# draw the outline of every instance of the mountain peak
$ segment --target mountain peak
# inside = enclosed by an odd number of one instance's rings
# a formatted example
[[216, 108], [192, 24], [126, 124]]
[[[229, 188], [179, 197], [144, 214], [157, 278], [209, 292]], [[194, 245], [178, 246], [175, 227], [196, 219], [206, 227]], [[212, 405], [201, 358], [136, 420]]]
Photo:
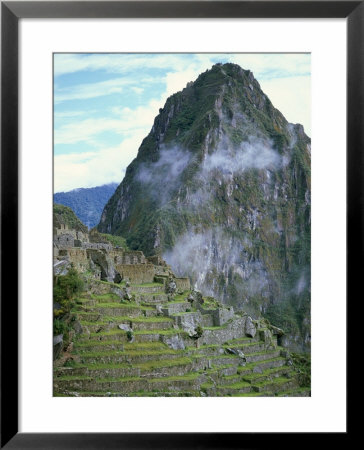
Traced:
[[292, 292], [299, 292], [301, 305], [308, 299], [309, 277], [310, 159], [310, 139], [305, 135], [301, 126], [290, 124], [272, 104], [251, 72], [235, 64], [226, 63], [214, 65], [181, 91], [169, 97], [155, 120], [151, 131], [141, 144], [137, 157], [128, 167], [123, 181], [105, 207], [98, 227], [101, 232], [123, 235], [131, 249], [142, 250], [146, 255], [161, 254], [179, 275], [189, 275], [196, 286], [226, 302], [236, 305], [248, 304], [255, 312], [264, 311], [279, 298], [292, 298]]

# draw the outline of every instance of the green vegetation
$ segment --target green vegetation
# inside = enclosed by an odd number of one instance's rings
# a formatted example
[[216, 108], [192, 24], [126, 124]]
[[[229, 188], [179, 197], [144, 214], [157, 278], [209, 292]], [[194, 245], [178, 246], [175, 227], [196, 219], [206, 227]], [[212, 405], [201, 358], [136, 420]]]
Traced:
[[129, 250], [128, 249], [125, 238], [124, 238], [120, 236], [103, 233], [100, 233], [101, 236], [110, 243], [113, 247], [117, 247], [121, 248], [125, 250]]
[[88, 232], [88, 228], [79, 220], [72, 209], [66, 206], [59, 204], [54, 203], [53, 208], [53, 226], [57, 228], [61, 228], [61, 225], [67, 225], [69, 229], [72, 229], [86, 233]]
[[63, 316], [64, 314], [69, 313], [72, 307], [74, 307], [74, 300], [76, 295], [83, 291], [84, 285], [83, 281], [76, 270], [72, 266], [66, 275], [62, 275], [55, 277], [54, 281], [53, 292], [53, 298], [54, 302], [59, 304], [61, 308], [54, 311], [55, 317]]
[[294, 368], [298, 373], [298, 379], [300, 387], [311, 387], [311, 359], [310, 354], [302, 354], [292, 353], [291, 355]]
[[111, 196], [115, 191], [117, 184], [115, 183], [111, 183], [106, 185], [90, 188], [82, 188], [66, 192], [54, 193], [54, 202], [71, 208], [75, 214], [87, 227], [92, 228], [98, 224], [104, 207]]

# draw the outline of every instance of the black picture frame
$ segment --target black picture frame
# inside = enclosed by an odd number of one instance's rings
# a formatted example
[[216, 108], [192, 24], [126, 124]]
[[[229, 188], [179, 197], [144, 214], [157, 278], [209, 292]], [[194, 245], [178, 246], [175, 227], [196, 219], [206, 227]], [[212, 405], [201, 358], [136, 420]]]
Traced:
[[[18, 174], [18, 21], [23, 18], [252, 18], [347, 18], [347, 300], [347, 313], [350, 299], [354, 300], [363, 273], [363, 206], [364, 192], [363, 188], [364, 104], [364, 1], [238, 1], [58, 1], [54, 2], [40, 1], [1, 1], [1, 243], [1, 448], [18, 449], [150, 449], [219, 448], [260, 448], [264, 444], [274, 448], [279, 443], [280, 448], [291, 447], [298, 438], [296, 434], [287, 434], [282, 438], [281, 433], [105, 433], [18, 433], [18, 325], [16, 321], [18, 314], [17, 292], [18, 276]], [[335, 433], [336, 444], [349, 437], [349, 409], [347, 415], [347, 433]], [[327, 443], [327, 435], [315, 433], [315, 445], [322, 439]], [[310, 433], [300, 435], [299, 444], [306, 444]], [[348, 355], [351, 347], [348, 343]]]

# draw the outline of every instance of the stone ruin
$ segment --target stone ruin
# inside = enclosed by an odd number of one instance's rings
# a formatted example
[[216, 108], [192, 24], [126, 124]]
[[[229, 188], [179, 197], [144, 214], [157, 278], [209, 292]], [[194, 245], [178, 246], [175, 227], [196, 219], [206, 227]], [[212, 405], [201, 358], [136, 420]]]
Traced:
[[76, 301], [76, 306], [72, 313], [70, 340], [74, 339], [64, 353], [62, 335], [54, 337], [55, 374], [53, 387], [54, 395], [69, 396], [274, 396], [310, 396], [310, 387], [301, 387], [299, 374], [293, 366], [291, 355], [279, 343], [284, 332], [264, 319], [255, 320], [243, 311], [234, 311], [233, 307], [224, 306], [211, 297], [204, 297], [201, 292], [191, 288], [189, 279], [175, 277], [169, 266], [159, 257], [146, 258], [142, 252], [128, 251], [91, 239], [89, 234], [63, 228], [55, 231], [54, 248], [54, 272], [56, 276], [66, 272], [72, 263], [78, 271], [87, 275], [87, 289]]
[[137, 284], [151, 283], [155, 281], [155, 277], [159, 277], [163, 283], [167, 282], [168, 277], [172, 276], [176, 285], [176, 289], [183, 290], [189, 289], [190, 283], [188, 278], [178, 278], [174, 276], [171, 269], [160, 256], [153, 256], [148, 258], [140, 251], [133, 251], [125, 250], [119, 247], [115, 247], [106, 242], [98, 242], [97, 239], [102, 237], [97, 233], [91, 234], [69, 229], [68, 225], [61, 225], [61, 228], [54, 228], [54, 275], [61, 275], [66, 273], [72, 264], [79, 273], [92, 272], [95, 279], [116, 283], [127, 280], [132, 283]]

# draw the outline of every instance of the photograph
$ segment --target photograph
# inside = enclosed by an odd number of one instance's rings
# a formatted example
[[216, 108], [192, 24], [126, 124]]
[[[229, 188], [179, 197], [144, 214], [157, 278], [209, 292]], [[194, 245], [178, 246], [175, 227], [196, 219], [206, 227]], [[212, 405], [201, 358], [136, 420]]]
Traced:
[[54, 52], [53, 62], [53, 318], [53, 397], [311, 397], [311, 53], [69, 53]]

